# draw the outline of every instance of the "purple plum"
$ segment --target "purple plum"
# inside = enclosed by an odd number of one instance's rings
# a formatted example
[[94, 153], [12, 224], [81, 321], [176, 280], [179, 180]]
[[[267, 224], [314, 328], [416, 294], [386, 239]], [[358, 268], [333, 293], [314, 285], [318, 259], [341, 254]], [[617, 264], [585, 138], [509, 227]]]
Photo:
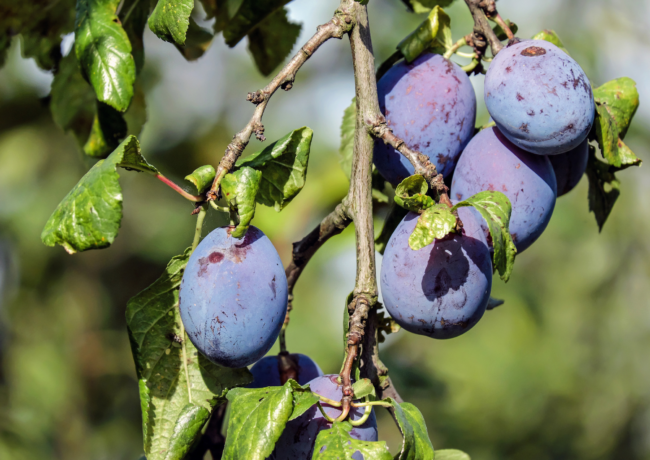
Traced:
[[247, 366], [257, 361], [267, 353], [279, 335], [287, 310], [287, 281], [281, 260], [271, 241], [257, 227], [251, 226], [243, 238], [239, 239], [230, 236], [234, 227], [223, 227], [215, 229], [200, 243], [190, 257], [181, 282], [179, 303], [181, 318], [188, 336], [197, 349], [213, 362], [223, 367], [238, 368]]
[[589, 146], [588, 139], [585, 139], [579, 146], [572, 150], [563, 154], [548, 156], [556, 176], [557, 186], [557, 196], [560, 197], [575, 188], [586, 171], [589, 155]]
[[457, 337], [472, 328], [484, 314], [490, 296], [492, 281], [492, 263], [484, 233], [475, 213], [469, 208], [460, 208], [458, 212], [464, 227], [462, 234], [452, 233], [417, 251], [411, 249], [407, 243], [420, 215], [410, 212], [401, 222], [389, 240], [383, 257], [380, 280], [384, 306], [395, 321], [408, 331], [434, 338], [443, 339]]
[[[294, 420], [287, 423], [286, 428], [276, 444], [275, 450], [268, 460], [308, 460], [312, 458], [316, 438], [321, 430], [331, 429], [331, 423], [324, 418], [317, 406], [312, 406], [309, 410]], [[318, 377], [309, 382], [311, 390], [315, 393], [335, 401], [342, 400], [342, 387], [337, 381], [338, 375], [332, 374]], [[364, 441], [377, 441], [378, 437], [376, 417], [373, 411], [367, 421], [360, 426], [354, 428], [349, 432], [353, 438]], [[335, 419], [341, 414], [341, 409], [321, 403], [328, 416]], [[352, 408], [350, 412], [350, 420], [360, 420], [366, 408]], [[358, 451], [352, 456], [356, 460], [364, 460], [363, 455]]]
[[[281, 381], [281, 356], [277, 355], [265, 357], [256, 363], [250, 370], [255, 380], [249, 386], [249, 388], [261, 388], [273, 386], [281, 386], [284, 382]], [[291, 354], [287, 356], [297, 364], [297, 375], [295, 379], [299, 384], [303, 385], [316, 378], [323, 375], [323, 373], [319, 366], [310, 358], [303, 354]]]
[[579, 65], [569, 56], [555, 45], [543, 40], [525, 40], [503, 48], [493, 60], [485, 77], [484, 93], [487, 109], [501, 131], [513, 144], [529, 152], [542, 155], [560, 154], [576, 148], [587, 136], [594, 120], [595, 108], [591, 86], [588, 78]]
[[[402, 62], [392, 67], [378, 82], [379, 103], [388, 125], [398, 137], [402, 138], [410, 148], [420, 151], [434, 163], [439, 173], [447, 175], [452, 173], [460, 153], [467, 144], [473, 135], [476, 116], [476, 97], [472, 84], [464, 71], [456, 64], [436, 54], [424, 53], [410, 64]], [[374, 164], [385, 179], [395, 186], [414, 173], [414, 168], [407, 159], [394, 149], [379, 140], [375, 142], [374, 155]]]
[[[472, 140], [461, 155], [452, 181], [451, 198], [455, 200], [464, 200], [477, 193], [487, 190], [495, 190], [504, 193], [511, 201], [512, 211], [509, 229], [519, 253], [529, 247], [542, 233], [550, 220], [556, 202], [556, 178], [548, 157], [526, 152], [512, 144], [495, 126], [481, 131]], [[482, 220], [481, 225], [487, 235], [487, 224]]]

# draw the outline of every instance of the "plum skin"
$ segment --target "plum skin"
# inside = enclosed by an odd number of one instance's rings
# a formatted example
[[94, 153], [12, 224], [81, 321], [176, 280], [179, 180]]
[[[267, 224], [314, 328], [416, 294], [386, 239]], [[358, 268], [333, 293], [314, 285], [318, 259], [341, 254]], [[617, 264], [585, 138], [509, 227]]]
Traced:
[[[464, 200], [477, 193], [487, 190], [495, 190], [504, 193], [511, 201], [512, 211], [509, 229], [519, 253], [525, 250], [542, 234], [549, 222], [556, 202], [557, 185], [554, 172], [548, 157], [526, 152], [512, 144], [496, 127], [481, 130], [472, 140], [461, 155], [452, 181], [451, 198], [455, 200]], [[481, 222], [484, 232], [488, 234], [487, 224]]]
[[[402, 62], [392, 67], [378, 82], [378, 91], [380, 108], [394, 134], [404, 140], [409, 147], [426, 155], [435, 165], [439, 174], [448, 175], [452, 173], [459, 155], [473, 135], [476, 116], [476, 97], [472, 84], [464, 71], [457, 65], [439, 55], [424, 53], [410, 64]], [[374, 164], [385, 179], [395, 186], [415, 171], [410, 162], [395, 149], [377, 139], [374, 149]]]
[[242, 240], [230, 236], [233, 227], [217, 228], [204, 238], [192, 254], [185, 269], [180, 287], [179, 302], [180, 314], [188, 336], [197, 349], [216, 365], [232, 368], [241, 368], [256, 362], [268, 352], [279, 335], [287, 309], [287, 281], [281, 260], [271, 241], [256, 227], [251, 226]]
[[[263, 388], [273, 386], [282, 386], [280, 371], [280, 357], [276, 355], [264, 357], [253, 366], [250, 370], [254, 379], [248, 388]], [[294, 359], [298, 366], [297, 381], [301, 386], [316, 378], [323, 375], [323, 373], [319, 366], [310, 358], [303, 354], [291, 354], [290, 357]]]
[[472, 328], [483, 316], [488, 302], [492, 284], [492, 264], [485, 236], [480, 225], [471, 209], [462, 207], [457, 211], [464, 226], [463, 234], [452, 233], [417, 251], [412, 250], [407, 242], [420, 215], [410, 212], [400, 223], [388, 242], [382, 263], [380, 280], [384, 306], [395, 321], [408, 331], [433, 338], [442, 339], [457, 337]]
[[585, 139], [578, 147], [568, 152], [561, 154], [548, 157], [550, 161], [556, 176], [557, 186], [557, 196], [559, 197], [566, 194], [576, 187], [586, 170], [589, 156], [589, 146], [588, 139]]
[[595, 117], [595, 106], [590, 82], [581, 67], [569, 56], [553, 44], [542, 40], [525, 40], [501, 49], [491, 64], [485, 78], [484, 92], [487, 109], [501, 131], [512, 143], [529, 152], [544, 155], [560, 154], [576, 148], [588, 135]]
[[[325, 419], [316, 405], [314, 405], [298, 418], [287, 423], [284, 431], [276, 443], [276, 447], [268, 460], [308, 460], [312, 458], [315, 441], [318, 434], [321, 430], [331, 429], [331, 423]], [[309, 382], [311, 390], [315, 393], [335, 401], [340, 401], [342, 397], [342, 386], [337, 383], [338, 374], [328, 374], [317, 378]], [[373, 411], [368, 419], [361, 426], [355, 427], [350, 431], [350, 435], [356, 439], [366, 441], [377, 441], [378, 437], [376, 417]], [[341, 409], [322, 403], [321, 404], [328, 416], [335, 419], [341, 414]], [[360, 419], [365, 411], [365, 408], [351, 408], [349, 418], [354, 421]], [[352, 457], [356, 460], [363, 460], [363, 456], [357, 451]]]

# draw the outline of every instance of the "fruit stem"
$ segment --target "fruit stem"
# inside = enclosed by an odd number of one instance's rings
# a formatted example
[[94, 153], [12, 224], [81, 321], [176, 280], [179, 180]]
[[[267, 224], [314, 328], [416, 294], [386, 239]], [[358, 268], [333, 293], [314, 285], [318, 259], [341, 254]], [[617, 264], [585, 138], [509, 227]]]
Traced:
[[502, 18], [498, 12], [493, 16], [490, 18], [495, 21], [504, 31], [509, 40], [513, 39], [514, 35], [509, 26]]
[[322, 414], [323, 416], [328, 422], [333, 423], [335, 420], [328, 416], [325, 412], [323, 408], [320, 403], [321, 402], [317, 402], [317, 406]]
[[364, 413], [360, 419], [355, 421], [351, 420], [350, 418], [349, 423], [353, 426], [360, 426], [364, 424], [368, 419], [372, 411], [372, 408], [369, 404], [365, 409]]
[[361, 407], [378, 406], [389, 408], [393, 407], [392, 404], [382, 401], [366, 401], [368, 402], [358, 403], [351, 403], [351, 406], [357, 408]]
[[227, 207], [223, 206], [219, 206], [213, 201], [209, 201], [210, 204], [212, 208], [219, 212], [228, 213], [230, 212], [230, 209]]
[[458, 53], [458, 49], [459, 49], [463, 46], [467, 45], [467, 41], [466, 37], [463, 37], [456, 42], [447, 50], [443, 56], [446, 59], [450, 59], [453, 54], [455, 53], [460, 55], [460, 53]]
[[325, 397], [316, 393], [312, 393], [315, 395], [319, 397], [320, 398], [320, 402], [322, 402], [334, 407], [340, 407], [343, 405], [342, 404], [339, 400], [338, 402]]
[[471, 63], [467, 65], [461, 67], [461, 69], [467, 73], [471, 72], [477, 67], [480, 62], [476, 57], [476, 55], [473, 55], [473, 58]]
[[154, 176], [168, 186], [185, 198], [190, 201], [195, 202], [201, 202], [205, 200], [205, 198], [201, 196], [193, 195], [189, 193], [182, 189], [179, 185], [175, 183], [171, 180], [159, 173]]
[[196, 249], [201, 239], [203, 222], [207, 213], [207, 205], [203, 204], [200, 208], [197, 218], [194, 237], [192, 245], [192, 253]]

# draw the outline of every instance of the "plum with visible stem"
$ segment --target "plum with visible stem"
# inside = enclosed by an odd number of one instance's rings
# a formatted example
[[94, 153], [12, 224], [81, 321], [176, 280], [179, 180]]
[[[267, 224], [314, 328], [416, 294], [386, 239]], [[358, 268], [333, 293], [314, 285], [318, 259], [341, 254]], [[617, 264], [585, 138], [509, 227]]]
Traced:
[[[320, 431], [330, 429], [332, 424], [325, 419], [316, 404], [299, 417], [287, 423], [286, 428], [277, 442], [276, 447], [269, 459], [276, 460], [308, 460], [312, 458], [315, 441]], [[334, 401], [340, 401], [342, 397], [342, 385], [337, 382], [338, 375], [323, 375], [309, 382], [311, 391]], [[368, 419], [361, 425], [352, 429], [349, 434], [356, 439], [366, 441], [378, 441], [378, 436], [376, 419], [373, 411]], [[341, 409], [321, 402], [324, 411], [330, 418], [335, 419], [341, 415]], [[351, 408], [349, 419], [353, 421], [359, 420], [365, 412], [365, 408]], [[356, 460], [363, 460], [363, 456], [359, 451], [352, 456]]]
[[234, 227], [217, 228], [204, 238], [193, 252], [185, 269], [180, 287], [179, 304], [180, 314], [188, 336], [197, 349], [213, 362], [224, 367], [239, 368], [247, 366], [257, 361], [267, 353], [279, 335], [287, 310], [287, 281], [281, 260], [271, 241], [257, 227], [251, 226], [243, 238], [238, 239], [231, 236]]

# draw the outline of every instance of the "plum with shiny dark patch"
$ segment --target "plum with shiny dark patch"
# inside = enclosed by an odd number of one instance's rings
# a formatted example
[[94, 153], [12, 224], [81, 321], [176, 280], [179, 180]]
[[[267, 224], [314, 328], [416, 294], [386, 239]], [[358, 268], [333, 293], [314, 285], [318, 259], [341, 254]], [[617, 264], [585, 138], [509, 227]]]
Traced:
[[[269, 458], [273, 460], [308, 460], [312, 458], [316, 438], [321, 430], [330, 429], [332, 424], [325, 419], [316, 404], [293, 421], [288, 422], [283, 433], [277, 442], [275, 450]], [[335, 401], [340, 401], [342, 397], [342, 386], [337, 383], [338, 374], [321, 376], [309, 382], [311, 390], [315, 393]], [[352, 429], [349, 434], [355, 439], [366, 441], [378, 441], [377, 422], [373, 411], [367, 421], [361, 425]], [[327, 415], [334, 419], [341, 415], [341, 409], [321, 403]], [[360, 419], [366, 408], [351, 408], [349, 419], [355, 421]], [[353, 454], [352, 458], [356, 460], [364, 460], [363, 455], [358, 451]]]
[[[465, 72], [456, 64], [438, 55], [423, 53], [409, 65], [403, 62], [392, 67], [378, 82], [380, 108], [385, 116], [388, 125], [398, 137], [404, 140], [409, 147], [426, 155], [436, 166], [439, 173], [446, 175], [451, 174], [460, 153], [473, 135], [476, 116], [476, 97], [471, 83]], [[395, 185], [414, 173], [414, 168], [406, 158], [394, 149], [377, 139], [374, 150], [374, 163], [381, 174], [391, 183]]]
[[556, 176], [557, 186], [557, 196], [559, 197], [571, 191], [579, 182], [586, 170], [589, 156], [589, 148], [588, 139], [585, 139], [579, 146], [572, 150], [563, 154], [548, 156]]
[[238, 368], [247, 366], [257, 361], [267, 353], [279, 335], [287, 310], [287, 281], [281, 260], [271, 241], [256, 227], [250, 226], [244, 238], [238, 239], [230, 236], [234, 227], [224, 227], [215, 229], [199, 244], [189, 259], [180, 287], [180, 314], [188, 336], [197, 349], [213, 362], [224, 367]]
[[[281, 377], [282, 360], [280, 355], [274, 355], [265, 357], [256, 363], [250, 370], [253, 375], [254, 381], [248, 386], [251, 388], [263, 388], [273, 386], [279, 386], [283, 385]], [[285, 357], [292, 361], [296, 364], [297, 375], [288, 377], [295, 379], [299, 384], [303, 385], [316, 378], [323, 375], [323, 373], [319, 366], [309, 357], [303, 354], [291, 354]]]
[[[509, 199], [512, 205], [512, 211], [509, 229], [518, 251], [521, 252], [530, 246], [542, 233], [550, 220], [556, 201], [556, 181], [554, 172], [548, 157], [526, 152], [512, 144], [495, 126], [481, 131], [472, 140], [461, 155], [452, 181], [451, 196], [453, 200], [464, 200], [477, 193], [487, 190], [495, 190], [504, 193]], [[487, 235], [487, 225], [483, 220], [481, 224]]]
[[468, 208], [460, 208], [458, 212], [464, 226], [463, 234], [452, 233], [417, 251], [411, 249], [408, 240], [418, 220], [418, 214], [410, 213], [403, 219], [388, 242], [382, 262], [380, 282], [384, 305], [391, 316], [402, 327], [411, 332], [439, 339], [446, 339], [456, 337], [466, 332], [474, 326], [484, 314], [490, 296], [492, 281], [492, 263], [485, 236], [475, 214]]
[[583, 70], [573, 59], [553, 44], [542, 40], [524, 40], [501, 50], [493, 60], [485, 77], [484, 93], [487, 109], [501, 131], [509, 140], [522, 149], [536, 154], [547, 155], [561, 154], [577, 147], [589, 134], [595, 115], [595, 106], [590, 82]]

